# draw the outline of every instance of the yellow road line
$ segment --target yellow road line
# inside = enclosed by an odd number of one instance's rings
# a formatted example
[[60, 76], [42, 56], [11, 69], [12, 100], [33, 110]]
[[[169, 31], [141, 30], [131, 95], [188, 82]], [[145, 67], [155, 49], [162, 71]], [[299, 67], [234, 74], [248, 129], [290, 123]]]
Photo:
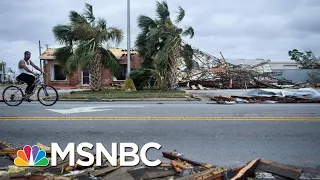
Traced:
[[203, 121], [209, 121], [230, 120], [255, 121], [309, 121], [320, 121], [320, 117], [221, 117], [211, 116], [213, 117], [207, 116], [185, 116], [187, 117], [179, 116], [170, 116], [166, 117], [152, 116], [132, 116], [126, 117], [122, 116], [118, 117], [111, 117], [106, 116], [100, 117], [101, 116], [95, 117], [78, 117], [74, 116], [58, 117], [16, 117], [11, 116], [9, 117], [2, 117], [4, 116], [0, 117], [0, 121], [8, 121], [17, 120], [21, 121], [26, 120], [30, 121], [31, 120], [69, 120], [79, 120], [83, 121], [88, 120], [128, 120], [126, 121], [135, 120], [163, 120], [161, 121], [170, 120], [190, 121], [194, 120]]

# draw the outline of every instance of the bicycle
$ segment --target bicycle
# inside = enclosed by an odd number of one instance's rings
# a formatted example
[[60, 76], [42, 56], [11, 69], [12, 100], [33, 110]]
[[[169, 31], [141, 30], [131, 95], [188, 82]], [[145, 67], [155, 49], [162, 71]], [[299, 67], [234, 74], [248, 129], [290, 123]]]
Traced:
[[[41, 73], [41, 77], [38, 73], [34, 82], [34, 88], [31, 94], [25, 94], [25, 93], [23, 85], [27, 84], [25, 83], [24, 83], [20, 86], [15, 85], [15, 83], [5, 88], [2, 94], [2, 98], [5, 103], [10, 106], [16, 106], [20, 105], [23, 101], [29, 101], [30, 103], [29, 99], [35, 92], [38, 86], [40, 86], [37, 93], [37, 99], [42, 105], [47, 106], [51, 106], [55, 104], [58, 100], [58, 93], [56, 89], [52, 86], [48, 85], [45, 84], [43, 80], [43, 76]], [[56, 95], [56, 98], [52, 99], [52, 98], [42, 98], [43, 96], [39, 94], [41, 93], [44, 92], [44, 97], [48, 97], [49, 95], [49, 91], [51, 94], [51, 92]], [[14, 93], [10, 94], [9, 98], [9, 102], [5, 97], [5, 93], [11, 89], [13, 89]], [[8, 103], [14, 101], [14, 98], [21, 93], [21, 99], [17, 100], [17, 104], [10, 104]], [[52, 103], [47, 104], [45, 101], [45, 99]], [[50, 91], [49, 89], [51, 88], [52, 90]]]

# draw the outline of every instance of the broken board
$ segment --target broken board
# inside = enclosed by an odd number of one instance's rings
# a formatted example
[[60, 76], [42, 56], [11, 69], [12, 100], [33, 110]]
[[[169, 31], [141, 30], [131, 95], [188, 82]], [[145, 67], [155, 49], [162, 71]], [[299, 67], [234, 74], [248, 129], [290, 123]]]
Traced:
[[257, 165], [257, 170], [258, 170], [271, 173], [274, 174], [291, 179], [297, 180], [300, 179], [301, 174], [303, 171], [303, 169], [293, 166], [282, 164], [268, 160], [261, 160], [258, 166]]

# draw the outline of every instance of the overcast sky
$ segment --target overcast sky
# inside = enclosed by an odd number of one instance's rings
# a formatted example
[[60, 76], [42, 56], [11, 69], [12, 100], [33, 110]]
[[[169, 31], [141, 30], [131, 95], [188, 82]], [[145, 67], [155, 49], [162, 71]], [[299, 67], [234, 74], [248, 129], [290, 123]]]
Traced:
[[[226, 58], [238, 59], [243, 58], [247, 59], [258, 58], [270, 59], [273, 61], [280, 61], [289, 60], [287, 52], [295, 47], [301, 50], [311, 49], [318, 56], [320, 56], [320, 21], [315, 17], [320, 17], [320, 0], [200, 0], [196, 1], [180, 0], [167, 0], [172, 16], [175, 17], [179, 4], [186, 10], [186, 16], [184, 20], [179, 26], [183, 27], [190, 25], [195, 29], [195, 37], [188, 41], [193, 46], [220, 58], [219, 52], [221, 51]], [[124, 39], [118, 48], [126, 48], [126, 20], [127, 16], [126, 11], [126, 0], [113, 1], [109, 0], [90, 0], [86, 1], [76, 0], [1, 0], [0, 3], [0, 60], [6, 61], [9, 66], [16, 70], [18, 60], [22, 58], [25, 50], [31, 51], [33, 60], [39, 64], [39, 58], [38, 41], [40, 40], [43, 47], [42, 51], [45, 51], [45, 43], [54, 48], [58, 45], [53, 36], [52, 29], [56, 24], [60, 23], [64, 24], [68, 22], [68, 16], [71, 9], [79, 12], [83, 12], [85, 1], [93, 5], [96, 17], [101, 17], [106, 19], [109, 26], [115, 26], [123, 29], [124, 35]], [[155, 17], [156, 0], [131, 0], [131, 44], [134, 45], [136, 35], [139, 31], [136, 25], [138, 14], [144, 14], [150, 16]]]

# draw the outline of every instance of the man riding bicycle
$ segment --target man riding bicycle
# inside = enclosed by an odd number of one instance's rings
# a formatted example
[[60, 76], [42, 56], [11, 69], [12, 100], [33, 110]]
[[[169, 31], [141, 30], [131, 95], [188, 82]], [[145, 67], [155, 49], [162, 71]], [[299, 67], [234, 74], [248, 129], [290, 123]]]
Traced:
[[18, 66], [18, 73], [17, 80], [20, 80], [26, 83], [27, 85], [25, 92], [28, 98], [28, 95], [32, 94], [33, 90], [35, 87], [35, 82], [37, 74], [30, 70], [31, 65], [33, 67], [42, 73], [44, 72], [30, 60], [31, 54], [29, 51], [25, 51], [24, 55], [24, 59], [20, 60]]

